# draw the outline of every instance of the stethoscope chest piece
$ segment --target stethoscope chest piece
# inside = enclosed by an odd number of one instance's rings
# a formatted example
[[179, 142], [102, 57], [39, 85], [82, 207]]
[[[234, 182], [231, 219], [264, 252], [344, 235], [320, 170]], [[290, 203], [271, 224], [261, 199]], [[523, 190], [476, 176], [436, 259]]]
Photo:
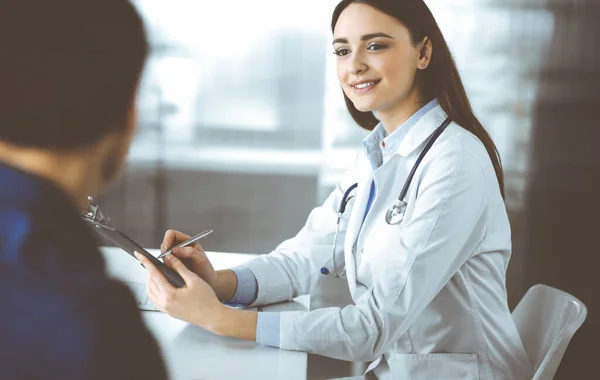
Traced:
[[403, 200], [397, 200], [391, 208], [387, 211], [385, 219], [389, 225], [397, 225], [401, 223], [404, 217], [407, 205]]
[[[445, 129], [451, 122], [449, 116], [435, 131], [430, 138], [418, 157], [409, 174], [400, 193], [398, 198], [391, 208], [388, 209], [385, 216], [385, 220], [388, 225], [399, 225], [403, 220], [407, 208], [407, 204], [404, 200], [407, 194], [410, 185], [417, 169], [420, 163], [433, 144]], [[345, 210], [347, 204], [351, 197], [350, 192], [357, 188], [358, 184], [356, 183], [347, 189], [342, 198], [338, 212], [338, 216], [333, 241], [332, 256], [331, 260], [333, 263], [333, 272], [339, 277], [343, 276], [345, 270], [340, 274], [337, 273], [336, 262], [336, 245], [340, 224], [341, 217]], [[329, 269], [322, 267], [321, 272], [324, 276], [330, 273]]]

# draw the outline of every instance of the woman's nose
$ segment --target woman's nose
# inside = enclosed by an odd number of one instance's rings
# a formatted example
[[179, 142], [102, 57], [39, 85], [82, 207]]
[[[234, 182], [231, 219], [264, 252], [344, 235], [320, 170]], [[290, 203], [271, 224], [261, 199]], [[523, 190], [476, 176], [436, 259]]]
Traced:
[[352, 58], [352, 59], [348, 68], [348, 72], [353, 75], [358, 75], [362, 74], [368, 70], [368, 67], [359, 54], [355, 54]]

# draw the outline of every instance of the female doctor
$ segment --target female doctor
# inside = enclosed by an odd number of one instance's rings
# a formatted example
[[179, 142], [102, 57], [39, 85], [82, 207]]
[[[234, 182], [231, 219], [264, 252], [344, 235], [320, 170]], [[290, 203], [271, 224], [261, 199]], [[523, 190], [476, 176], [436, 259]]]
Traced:
[[[160, 310], [221, 335], [248, 339], [289, 350], [297, 350], [349, 361], [373, 361], [366, 372], [380, 379], [526, 379], [533, 372], [507, 306], [505, 275], [511, 252], [510, 228], [503, 198], [503, 173], [495, 145], [472, 111], [449, 49], [430, 11], [422, 0], [343, 0], [334, 11], [332, 25], [338, 76], [350, 114], [361, 127], [371, 130], [355, 163], [323, 205], [313, 210], [301, 231], [271, 252], [232, 270], [215, 272], [200, 246], [178, 249], [164, 261], [181, 274], [187, 285], [177, 290], [142, 256], [138, 257], [149, 270], [147, 293]], [[310, 292], [323, 274], [345, 276], [355, 304], [342, 308], [328, 308], [305, 312], [259, 313], [226, 307], [222, 302], [261, 305], [285, 301]], [[165, 250], [189, 237], [185, 234], [170, 230], [166, 234], [161, 249]]]

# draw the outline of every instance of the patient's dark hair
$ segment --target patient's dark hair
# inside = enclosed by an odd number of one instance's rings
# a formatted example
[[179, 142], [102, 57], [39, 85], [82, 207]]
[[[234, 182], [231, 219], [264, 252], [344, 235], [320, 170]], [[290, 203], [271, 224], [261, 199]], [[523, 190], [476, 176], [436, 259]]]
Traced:
[[[504, 196], [504, 176], [500, 156], [492, 139], [474, 114], [452, 55], [439, 27], [429, 9], [423, 0], [342, 0], [337, 6], [333, 13], [331, 27], [333, 32], [342, 12], [349, 6], [355, 3], [366, 4], [386, 14], [395, 18], [409, 30], [414, 46], [428, 37], [434, 47], [429, 68], [418, 73], [417, 78], [421, 84], [421, 89], [426, 103], [434, 99], [438, 100], [442, 108], [452, 120], [478, 137], [485, 147], [494, 167], [502, 195]], [[372, 112], [362, 112], [357, 109], [346, 95], [343, 95], [348, 109], [355, 122], [365, 129], [372, 130], [379, 122]]]
[[141, 18], [128, 0], [0, 0], [0, 140], [20, 146], [66, 151], [88, 147], [112, 132], [123, 131], [126, 127], [126, 120], [134, 100], [139, 80], [149, 48]]

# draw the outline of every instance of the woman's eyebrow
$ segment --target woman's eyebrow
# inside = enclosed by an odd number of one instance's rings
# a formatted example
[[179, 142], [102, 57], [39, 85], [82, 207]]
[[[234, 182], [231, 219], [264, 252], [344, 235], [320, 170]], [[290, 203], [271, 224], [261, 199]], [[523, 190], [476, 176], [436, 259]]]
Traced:
[[[386, 38], [395, 39], [394, 38], [387, 34], [380, 32], [376, 32], [378, 33], [372, 33], [364, 35], [361, 38], [362, 41], [366, 41], [377, 37], [382, 37]], [[343, 37], [342, 38], [338, 38], [333, 41], [333, 44], [340, 43], [348, 43], [348, 42], [347, 38]]]

